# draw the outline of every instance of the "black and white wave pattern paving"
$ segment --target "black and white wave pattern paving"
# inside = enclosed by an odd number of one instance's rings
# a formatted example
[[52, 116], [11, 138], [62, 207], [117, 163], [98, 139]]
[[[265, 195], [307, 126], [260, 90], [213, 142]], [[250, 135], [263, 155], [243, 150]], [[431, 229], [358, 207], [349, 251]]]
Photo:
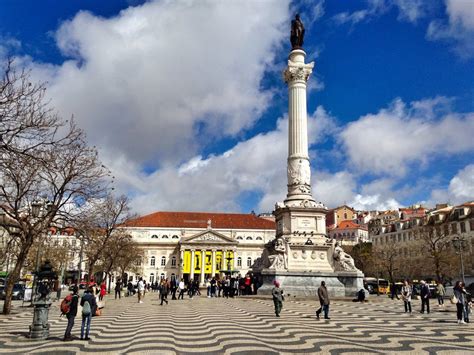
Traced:
[[[168, 305], [160, 306], [157, 293], [147, 293], [143, 304], [138, 304], [135, 297], [108, 300], [102, 316], [92, 318], [90, 341], [74, 340], [70, 342], [62, 342], [67, 320], [59, 317], [58, 303], [53, 304], [50, 314], [50, 337], [46, 340], [34, 341], [26, 337], [32, 318], [32, 309], [16, 309], [12, 316], [0, 316], [0, 353], [17, 354], [37, 353], [48, 354], [98, 353], [105, 354], [129, 353], [134, 354], [251, 354], [317, 353], [330, 354], [398, 354], [402, 353], [421, 354], [474, 354], [474, 328], [472, 324], [459, 325], [456, 321], [455, 307], [449, 303], [444, 310], [439, 308], [432, 300], [432, 314], [419, 314], [419, 301], [413, 301], [414, 314], [404, 314], [403, 302], [374, 297], [370, 302], [362, 304], [345, 301], [331, 302], [330, 321], [317, 320], [314, 313], [318, 303], [314, 300], [286, 300], [280, 319], [273, 314], [273, 302], [268, 298], [248, 298], [240, 297], [233, 299], [197, 297], [193, 299], [170, 301]], [[81, 318], [77, 316], [73, 334], [79, 339]]]

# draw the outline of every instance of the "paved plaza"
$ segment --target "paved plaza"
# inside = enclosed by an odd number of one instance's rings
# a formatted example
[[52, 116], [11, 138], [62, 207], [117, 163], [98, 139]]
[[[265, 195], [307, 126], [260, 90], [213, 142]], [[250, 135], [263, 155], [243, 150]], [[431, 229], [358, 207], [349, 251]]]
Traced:
[[[432, 314], [415, 313], [408, 315], [403, 312], [403, 302], [375, 296], [370, 302], [363, 304], [338, 299], [331, 303], [331, 321], [317, 320], [314, 315], [316, 300], [286, 300], [280, 319], [274, 316], [271, 298], [240, 298], [233, 299], [197, 297], [178, 301], [169, 301], [169, 305], [160, 306], [157, 293], [148, 293], [143, 304], [138, 304], [135, 297], [108, 300], [102, 316], [93, 318], [90, 342], [77, 340], [65, 343], [61, 341], [67, 321], [64, 317], [60, 318], [57, 303], [53, 305], [50, 316], [51, 330], [49, 339], [40, 341], [29, 340], [25, 337], [32, 319], [31, 309], [21, 309], [17, 307], [11, 316], [0, 316], [0, 352], [13, 354], [38, 353], [84, 353], [88, 352], [105, 353], [174, 353], [178, 354], [193, 353], [259, 353], [263, 354], [292, 353], [403, 353], [474, 354], [474, 328], [473, 324], [457, 325], [453, 304], [448, 304], [445, 311], [440, 311], [433, 300]], [[80, 318], [78, 316], [72, 335], [80, 337]], [[418, 312], [419, 301], [415, 301], [414, 305]]]

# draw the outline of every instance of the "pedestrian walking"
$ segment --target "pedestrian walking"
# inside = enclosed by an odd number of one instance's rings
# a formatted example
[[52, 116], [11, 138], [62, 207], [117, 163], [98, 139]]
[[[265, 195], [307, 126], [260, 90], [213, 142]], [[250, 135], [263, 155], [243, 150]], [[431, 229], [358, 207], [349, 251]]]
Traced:
[[328, 292], [326, 286], [325, 281], [321, 281], [321, 285], [318, 289], [318, 296], [320, 303], [320, 308], [316, 311], [316, 315], [317, 319], [320, 319], [320, 315], [323, 310], [324, 314], [324, 319], [330, 319], [329, 316], [329, 308], [330, 302]]
[[176, 296], [177, 288], [177, 284], [176, 279], [172, 279], [170, 283], [170, 291], [172, 296], [172, 300], [177, 300]]
[[403, 286], [402, 285], [401, 293], [402, 299], [404, 302], [405, 313], [412, 313], [411, 299], [412, 295], [412, 287], [406, 279]]
[[122, 283], [120, 279], [117, 279], [115, 286], [115, 299], [117, 299], [117, 295], [120, 300], [121, 296]]
[[420, 291], [421, 301], [421, 309], [420, 313], [424, 313], [425, 311], [425, 307], [428, 314], [430, 313], [430, 306], [429, 302], [430, 294], [430, 290], [428, 284], [423, 280], [420, 281], [421, 287]]
[[464, 315], [465, 293], [463, 289], [463, 283], [461, 281], [457, 281], [453, 289], [454, 292], [453, 301], [456, 305], [457, 311], [457, 320], [458, 324], [465, 324]]
[[436, 291], [437, 291], [438, 306], [440, 307], [443, 306], [444, 308], [444, 297], [446, 293], [443, 284], [439, 281], [437, 285]]
[[102, 301], [106, 293], [106, 285], [105, 281], [103, 281], [100, 286], [100, 290], [99, 301]]
[[140, 278], [137, 287], [138, 299], [138, 303], [143, 303], [142, 299], [144, 295], [144, 286], [145, 288], [142, 278]]
[[127, 296], [133, 296], [133, 292], [134, 288], [132, 283], [130, 280], [127, 285]]
[[217, 286], [217, 282], [215, 278], [213, 277], [210, 282], [210, 296], [213, 297], [217, 297], [216, 290]]
[[272, 289], [272, 293], [274, 305], [275, 313], [276, 317], [280, 317], [280, 313], [283, 306], [284, 296], [283, 291], [280, 287], [280, 283], [279, 282], [275, 280], [274, 283], [274, 288]]
[[164, 301], [166, 304], [168, 304], [167, 295], [169, 291], [169, 285], [167, 280], [163, 279], [161, 282], [160, 287], [160, 298], [161, 302], [160, 304], [162, 307]]
[[181, 281], [180, 281], [178, 286], [179, 290], [178, 301], [179, 299], [184, 300], [185, 285], [184, 280], [182, 277]]
[[87, 288], [83, 297], [81, 298], [82, 314], [81, 335], [80, 340], [90, 340], [89, 336], [91, 320], [92, 316], [96, 313], [97, 307], [96, 299], [91, 289]]
[[68, 306], [68, 311], [66, 312], [66, 316], [68, 321], [64, 336], [63, 341], [72, 341], [73, 339], [72, 334], [71, 336], [72, 329], [74, 325], [75, 317], [77, 316], [78, 302], [79, 298], [78, 293], [78, 288], [75, 284], [72, 289], [72, 296], [70, 302]]

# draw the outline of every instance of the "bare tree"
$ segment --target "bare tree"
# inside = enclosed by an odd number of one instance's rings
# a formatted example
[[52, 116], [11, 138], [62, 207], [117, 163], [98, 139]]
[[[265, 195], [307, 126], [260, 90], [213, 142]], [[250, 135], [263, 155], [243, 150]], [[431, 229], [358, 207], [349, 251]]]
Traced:
[[350, 250], [348, 248], [347, 252], [353, 257], [355, 265], [358, 269], [362, 271], [367, 275], [376, 275], [376, 259], [374, 254], [373, 247], [372, 243], [359, 243], [353, 246], [352, 246]]
[[399, 270], [400, 259], [399, 258], [399, 251], [397, 245], [394, 241], [391, 241], [382, 247], [378, 246], [374, 248], [374, 254], [376, 258], [376, 268], [382, 275], [386, 275], [391, 283], [393, 283], [395, 279], [396, 274]]
[[3, 310], [4, 315], [11, 312], [11, 299], [13, 287], [18, 280], [32, 245], [39, 238], [44, 237], [50, 225], [57, 219], [67, 219], [79, 207], [91, 198], [102, 195], [106, 188], [105, 182], [108, 172], [99, 162], [96, 150], [87, 146], [84, 132], [77, 127], [73, 121], [65, 122], [52, 112], [44, 101], [44, 86], [29, 84], [29, 74], [24, 72], [16, 74], [9, 62], [0, 86], [0, 128], [2, 143], [0, 147], [0, 210], [4, 215], [2, 227], [9, 231], [14, 227], [17, 233], [13, 235], [18, 246], [18, 254], [6, 286], [6, 297]]
[[421, 227], [415, 232], [419, 240], [418, 248], [420, 256], [424, 259], [431, 262], [420, 264], [423, 266], [422, 271], [426, 276], [435, 276], [437, 281], [442, 282], [447, 278], [455, 275], [453, 265], [455, 265], [456, 257], [451, 243], [452, 236], [449, 232], [448, 228], [441, 228], [441, 226], [426, 225], [426, 226]]
[[[109, 293], [111, 287], [112, 271], [119, 271], [121, 275], [132, 263], [132, 261], [136, 261], [143, 255], [137, 242], [133, 240], [132, 236], [127, 233], [123, 230], [116, 230], [113, 235], [113, 239], [110, 239], [107, 247], [103, 251], [101, 262], [103, 271], [107, 276]], [[128, 260], [128, 265], [123, 265], [127, 262]]]
[[[82, 214], [81, 218], [78, 222], [78, 226], [84, 239], [84, 250], [87, 261], [89, 282], [93, 277], [96, 265], [105, 260], [106, 253], [110, 253], [116, 240], [115, 238], [116, 231], [120, 224], [124, 223], [131, 217], [129, 213], [128, 200], [126, 196], [122, 196], [116, 197], [109, 193], [105, 198], [91, 202], [86, 212]], [[105, 271], [110, 267], [102, 263], [100, 271]], [[117, 235], [122, 235], [118, 232]]]

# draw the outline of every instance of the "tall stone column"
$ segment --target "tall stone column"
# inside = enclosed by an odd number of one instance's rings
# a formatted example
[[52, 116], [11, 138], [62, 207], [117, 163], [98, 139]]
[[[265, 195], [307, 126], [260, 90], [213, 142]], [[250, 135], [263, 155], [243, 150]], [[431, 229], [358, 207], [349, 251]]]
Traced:
[[194, 274], [195, 264], [194, 266], [195, 258], [195, 250], [193, 249], [191, 249], [191, 263], [190, 276], [190, 280], [193, 281], [194, 279]]
[[184, 259], [184, 250], [182, 249], [180, 249], [180, 253], [179, 268], [179, 279], [183, 278]]
[[289, 119], [289, 141], [287, 165], [288, 191], [285, 205], [291, 207], [315, 207], [315, 203], [311, 193], [311, 174], [309, 157], [308, 152], [307, 108], [306, 98], [307, 82], [314, 66], [314, 62], [305, 65], [305, 59], [306, 53], [300, 49], [296, 49], [291, 51], [289, 56], [288, 65], [284, 73], [284, 80], [288, 84], [289, 100], [289, 109], [288, 113]]
[[206, 251], [207, 250], [203, 249], [201, 251], [201, 279], [200, 281], [202, 285], [205, 285], [205, 274], [206, 256]]
[[216, 269], [215, 265], [216, 261], [216, 250], [214, 249], [212, 249], [212, 255], [211, 260], [212, 264], [211, 273], [212, 277], [215, 277]]

